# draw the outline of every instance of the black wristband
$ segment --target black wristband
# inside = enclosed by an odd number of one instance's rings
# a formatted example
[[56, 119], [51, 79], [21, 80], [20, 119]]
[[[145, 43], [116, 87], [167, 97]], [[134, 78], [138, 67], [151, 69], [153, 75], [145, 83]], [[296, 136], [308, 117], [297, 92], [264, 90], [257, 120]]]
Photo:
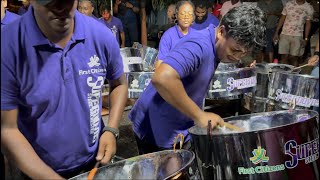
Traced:
[[315, 55], [319, 56], [319, 51], [315, 51], [314, 54]]
[[115, 137], [117, 140], [119, 137], [119, 130], [115, 128], [110, 128], [112, 127], [105, 126], [103, 130], [103, 134], [105, 131], [111, 132]]

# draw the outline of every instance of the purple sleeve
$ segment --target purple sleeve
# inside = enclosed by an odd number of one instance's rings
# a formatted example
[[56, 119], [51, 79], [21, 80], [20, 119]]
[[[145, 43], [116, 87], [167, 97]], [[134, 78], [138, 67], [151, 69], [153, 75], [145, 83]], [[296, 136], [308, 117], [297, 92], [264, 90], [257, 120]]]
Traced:
[[199, 67], [203, 58], [205, 58], [205, 49], [198, 42], [194, 41], [187, 40], [189, 41], [183, 41], [175, 46], [175, 48], [171, 50], [167, 57], [163, 59], [163, 63], [170, 65], [172, 68], [176, 70], [179, 75], [181, 79], [189, 75], [193, 72], [197, 70]]
[[14, 60], [15, 60], [14, 49], [17, 49], [13, 47], [10, 48], [10, 44], [8, 43], [8, 38], [6, 38], [7, 40], [3, 40], [5, 39], [2, 35], [1, 37], [1, 89], [1, 110], [11, 110], [16, 109], [18, 108], [18, 104], [19, 88], [17, 78], [16, 68]]
[[117, 41], [113, 35], [109, 37], [109, 41], [107, 47], [106, 52], [108, 60], [107, 69], [107, 73], [106, 78], [109, 80], [115, 80], [119, 78], [124, 73], [122, 57], [121, 58], [119, 46]]
[[169, 34], [169, 31], [168, 31], [166, 32], [165, 32], [161, 38], [159, 45], [158, 59], [161, 60], [162, 60], [167, 56], [171, 49], [172, 44], [170, 40], [171, 40], [171, 38]]

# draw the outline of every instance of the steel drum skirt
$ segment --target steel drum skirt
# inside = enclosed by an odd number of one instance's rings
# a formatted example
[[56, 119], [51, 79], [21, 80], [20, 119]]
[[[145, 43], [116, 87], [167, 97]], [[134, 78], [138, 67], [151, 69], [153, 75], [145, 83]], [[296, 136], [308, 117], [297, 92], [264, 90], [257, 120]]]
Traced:
[[[134, 157], [114, 163], [113, 164], [98, 168], [97, 172], [94, 179], [117, 179], [122, 180], [135, 179], [169, 179], [180, 174], [181, 172], [181, 177], [188, 179], [189, 168], [193, 162], [195, 156], [193, 152], [185, 150], [180, 150], [176, 151], [176, 153], [172, 150], [168, 150]], [[72, 180], [87, 180], [88, 172], [77, 176], [70, 179]]]
[[289, 103], [295, 99], [297, 108], [302, 108], [319, 107], [319, 78], [307, 75], [294, 74], [283, 72], [276, 72], [278, 73], [273, 73], [271, 79], [269, 87], [269, 94], [268, 98], [273, 101], [275, 106], [275, 110], [289, 109]]
[[128, 72], [130, 73], [126, 73], [126, 75], [128, 83], [128, 98], [136, 99], [139, 98], [142, 93], [149, 84], [151, 81], [154, 72]]
[[253, 92], [255, 88], [257, 82], [256, 78], [256, 74], [253, 68], [245, 67], [247, 68], [236, 68], [236, 64], [230, 64], [230, 65], [222, 63], [221, 62], [218, 66], [216, 71], [209, 85], [209, 89], [207, 94], [207, 98], [210, 99], [224, 99], [228, 100], [235, 99], [239, 99], [240, 95], [245, 94], [243, 93]]
[[319, 168], [320, 164], [319, 157], [319, 121], [317, 112], [308, 110], [295, 110], [291, 112], [287, 111], [279, 111], [262, 113], [226, 118], [225, 121], [243, 128], [245, 132], [235, 132], [229, 131], [223, 128], [217, 128], [213, 131], [211, 136], [207, 136], [207, 129], [199, 128], [195, 126], [189, 129], [191, 136], [192, 143], [195, 149], [196, 157], [202, 179], [220, 179], [234, 180], [241, 179], [288, 179], [292, 180], [311, 179], [319, 179]]

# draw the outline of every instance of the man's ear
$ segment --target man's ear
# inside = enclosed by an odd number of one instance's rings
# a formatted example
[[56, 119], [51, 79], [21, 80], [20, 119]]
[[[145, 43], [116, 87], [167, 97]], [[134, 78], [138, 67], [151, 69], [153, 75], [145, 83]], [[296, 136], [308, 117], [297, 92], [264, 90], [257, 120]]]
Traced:
[[225, 36], [225, 26], [224, 25], [220, 25], [219, 27], [218, 25], [217, 32], [217, 37], [215, 38], [220, 39], [224, 36]]

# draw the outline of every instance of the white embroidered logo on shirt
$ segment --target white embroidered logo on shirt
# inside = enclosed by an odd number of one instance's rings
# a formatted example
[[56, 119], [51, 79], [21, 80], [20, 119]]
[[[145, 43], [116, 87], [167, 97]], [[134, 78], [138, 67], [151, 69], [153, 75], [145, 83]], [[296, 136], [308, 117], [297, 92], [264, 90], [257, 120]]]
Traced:
[[99, 60], [100, 60], [98, 56], [96, 55], [95, 55], [90, 58], [90, 62], [88, 64], [90, 68], [94, 67], [95, 66], [99, 66], [100, 65]]

